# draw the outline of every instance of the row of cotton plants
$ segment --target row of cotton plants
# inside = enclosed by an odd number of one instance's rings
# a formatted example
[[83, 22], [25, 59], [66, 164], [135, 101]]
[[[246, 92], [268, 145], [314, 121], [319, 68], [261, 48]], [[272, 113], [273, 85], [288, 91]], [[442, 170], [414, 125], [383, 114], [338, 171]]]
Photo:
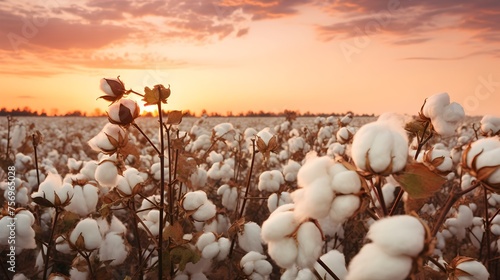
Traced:
[[[451, 102], [448, 93], [433, 95], [415, 106], [418, 115], [413, 117], [387, 113], [375, 119], [358, 118], [350, 114], [340, 117], [318, 117], [306, 123], [292, 114], [271, 125], [264, 117], [258, 126], [245, 124], [245, 118], [215, 123], [208, 117], [183, 121], [182, 111], [170, 110], [155, 118], [141, 118], [141, 106], [128, 95], [140, 95], [144, 106], [154, 106], [161, 111], [169, 108], [170, 87], [156, 85], [141, 92], [129, 89], [118, 79], [101, 79], [102, 103], [108, 102], [107, 118], [33, 120], [8, 118], [3, 121], [0, 132], [1, 184], [3, 209], [0, 220], [0, 254], [5, 279], [226, 279], [495, 279], [499, 276], [500, 234], [500, 117], [490, 116], [476, 119], [466, 118], [461, 104]], [[14, 219], [16, 225], [14, 232], [6, 230]], [[9, 263], [13, 253], [15, 261], [14, 269]]]

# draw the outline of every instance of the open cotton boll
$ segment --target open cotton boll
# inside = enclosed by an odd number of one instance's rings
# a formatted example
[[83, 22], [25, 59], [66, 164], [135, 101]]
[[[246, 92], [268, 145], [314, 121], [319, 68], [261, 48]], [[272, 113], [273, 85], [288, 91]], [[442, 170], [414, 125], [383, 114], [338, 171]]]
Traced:
[[[335, 274], [338, 278], [343, 279], [347, 276], [347, 271], [345, 263], [345, 258], [343, 254], [337, 250], [332, 250], [327, 253], [321, 256], [320, 258]], [[315, 269], [321, 277], [321, 279], [329, 280], [333, 280], [334, 278], [330, 276], [328, 272], [318, 263], [315, 263], [314, 266]]]
[[306, 159], [305, 163], [298, 172], [297, 176], [297, 180], [299, 187], [306, 187], [319, 178], [325, 177], [329, 177], [329, 170], [332, 165], [334, 165], [334, 161], [330, 158], [326, 156], [320, 157], [313, 156]]
[[271, 258], [275, 261], [277, 265], [283, 268], [288, 268], [294, 265], [296, 261], [298, 254], [298, 250], [296, 242], [293, 238], [284, 238], [278, 241], [270, 242], [268, 245], [268, 253]]
[[283, 175], [280, 171], [276, 170], [271, 170], [273, 171], [264, 171], [259, 177], [258, 189], [261, 191], [275, 192], [279, 190], [281, 184], [284, 184], [284, 180]]
[[326, 154], [331, 157], [333, 158], [338, 156], [342, 156], [345, 154], [346, 150], [346, 149], [345, 145], [335, 142], [331, 144], [328, 147]]
[[217, 193], [218, 195], [222, 195], [221, 204], [225, 207], [230, 211], [235, 210], [237, 205], [238, 199], [237, 201], [238, 195], [238, 188], [236, 187], [232, 187], [227, 184], [224, 184], [218, 188]]
[[304, 138], [295, 136], [287, 140], [290, 153], [294, 154], [295, 153], [299, 152], [306, 153], [310, 150], [310, 146], [306, 141]]
[[111, 160], [106, 159], [101, 161], [95, 171], [95, 178], [100, 185], [106, 187], [112, 187], [116, 185], [118, 178], [118, 169], [115, 163]]
[[484, 265], [478, 261], [474, 260], [470, 261], [468, 261], [462, 262], [456, 266], [456, 269], [459, 269], [469, 274], [471, 276], [466, 276], [466, 275], [458, 277], [458, 280], [488, 280], [489, 278], [489, 273]]
[[61, 236], [58, 236], [55, 241], [56, 246], [56, 250], [64, 254], [69, 254], [73, 251], [66, 240], [66, 239]]
[[321, 254], [322, 245], [323, 245], [322, 235], [320, 231], [316, 225], [312, 222], [305, 222], [298, 229], [296, 238], [298, 247], [297, 264], [300, 267], [312, 267], [318, 258]]
[[76, 245], [76, 243], [80, 235], [82, 236], [84, 241], [83, 248], [78, 248], [81, 250], [90, 251], [96, 249], [101, 245], [102, 241], [102, 237], [99, 230], [96, 220], [91, 218], [87, 218], [77, 223], [77, 224], [71, 233], [70, 238], [69, 237], [71, 243]]
[[212, 218], [216, 215], [216, 206], [209, 200], [208, 200], [198, 208], [197, 209], [191, 216], [194, 220], [199, 221], [206, 221]]
[[[442, 149], [437, 149], [434, 147], [435, 148], [430, 151], [426, 152], [426, 155], [423, 157], [429, 161], [427, 162], [433, 165], [438, 171], [443, 172], [448, 172], [452, 170], [453, 168], [453, 161], [450, 156], [450, 152], [448, 150]], [[443, 161], [439, 165], [431, 163], [437, 159], [441, 159]]]
[[215, 243], [211, 243], [204, 247], [201, 253], [202, 253], [202, 257], [206, 259], [212, 259], [216, 257], [219, 253], [220, 251], [219, 246], [217, 242], [213, 242]]
[[327, 216], [330, 210], [330, 206], [335, 196], [333, 191], [331, 189], [330, 184], [331, 180], [329, 176], [322, 176], [324, 177], [319, 177], [314, 181], [305, 186], [298, 199], [296, 191], [291, 194], [295, 204], [295, 213], [298, 219], [301, 220], [308, 218], [319, 219]]
[[230, 251], [231, 241], [228, 240], [230, 239], [223, 237], [222, 237], [218, 239], [219, 253], [216, 259], [220, 261], [224, 260], [228, 255]]
[[268, 277], [272, 271], [272, 265], [266, 260], [266, 256], [253, 251], [246, 254], [240, 261], [240, 266], [245, 274], [250, 277], [248, 278], [254, 280], [259, 279], [268, 279]]
[[235, 131], [233, 125], [230, 123], [221, 123], [219, 124], [218, 124], [213, 127], [213, 132], [214, 136], [218, 138], [221, 137], [226, 140], [232, 140], [234, 139]]
[[234, 169], [228, 164], [224, 162], [215, 162], [208, 171], [207, 174], [209, 178], [216, 180], [221, 180], [225, 182], [226, 182], [231, 178], [233, 177], [234, 173]]
[[377, 221], [371, 225], [367, 234], [367, 238], [373, 241], [373, 243], [378, 245], [386, 253], [394, 256], [405, 255], [415, 257], [423, 250], [425, 238], [425, 229], [420, 220], [412, 216], [406, 215], [400, 215], [398, 216], [391, 216]]
[[69, 205], [65, 207], [66, 210], [77, 214], [83, 217], [95, 211], [98, 200], [98, 188], [91, 184], [86, 184], [82, 186], [77, 185], [73, 186], [72, 197]]
[[427, 98], [421, 112], [424, 116], [430, 119], [434, 129], [437, 133], [443, 136], [449, 136], [453, 135], [458, 124], [465, 117], [465, 113], [461, 105], [454, 102], [450, 104], [450, 98], [448, 93], [439, 93]]
[[97, 169], [98, 165], [97, 161], [91, 160], [93, 161], [89, 161], [85, 162], [81, 170], [80, 169], [80, 174], [84, 175], [87, 179], [92, 180], [96, 179], [95, 178], [95, 170]]
[[494, 135], [500, 132], [500, 117], [493, 116], [491, 115], [484, 115], [480, 122], [481, 124], [481, 130], [484, 134], [489, 135]]
[[267, 203], [268, 208], [271, 213], [275, 211], [279, 206], [286, 204], [293, 203], [293, 201], [289, 192], [282, 192], [279, 194], [275, 193], [271, 194], [268, 198]]
[[261, 236], [263, 241], [268, 242], [277, 241], [290, 234], [294, 232], [299, 224], [295, 217], [294, 211], [285, 211], [281, 212], [281, 209], [287, 209], [294, 204], [286, 204], [279, 207], [263, 222], [261, 232]]
[[206, 232], [199, 236], [199, 237], [196, 243], [196, 247], [201, 251], [207, 246], [212, 243], [216, 242], [216, 237], [214, 233], [212, 232]]
[[247, 252], [254, 251], [259, 253], [263, 253], [263, 250], [261, 236], [261, 229], [259, 225], [254, 222], [249, 222], [244, 224], [242, 232], [238, 232], [238, 243], [240, 247]]
[[344, 127], [342, 127], [337, 131], [336, 136], [337, 140], [340, 144], [344, 144], [350, 141], [355, 132], [354, 128], [346, 126]]
[[55, 195], [59, 189], [60, 189], [62, 184], [62, 180], [61, 176], [57, 174], [49, 173], [46, 178], [40, 185], [37, 192], [34, 192], [31, 196], [32, 198], [39, 197], [43, 197], [49, 201], [54, 204], [55, 202]]
[[335, 175], [333, 178], [331, 186], [333, 190], [338, 193], [345, 194], [356, 193], [361, 190], [361, 181], [357, 173], [357, 172], [349, 170], [350, 171], [341, 172]]
[[401, 127], [397, 126], [390, 122], [386, 121], [377, 121], [365, 125], [360, 128], [354, 137], [352, 145], [352, 159], [358, 168], [367, 171], [379, 174], [386, 175], [400, 171], [405, 167], [408, 155], [408, 139], [405, 131]]
[[223, 161], [224, 158], [222, 154], [220, 154], [215, 151], [211, 151], [207, 159], [208, 162], [213, 163], [219, 162]]
[[330, 205], [329, 216], [334, 222], [338, 223], [342, 223], [354, 214], [359, 208], [361, 202], [359, 197], [355, 195], [340, 195], [336, 197]]
[[190, 192], [186, 193], [182, 201], [182, 206], [184, 209], [188, 211], [195, 210], [205, 203], [208, 199], [206, 194], [204, 191], [198, 190], [199, 191]]
[[99, 248], [99, 259], [102, 261], [112, 260], [109, 265], [115, 266], [123, 263], [128, 255], [128, 247], [126, 246], [123, 234], [115, 232], [109, 232], [104, 238]]
[[292, 160], [288, 160], [287, 164], [283, 167], [283, 169], [284, 179], [288, 182], [296, 181], [298, 172], [301, 167], [301, 165], [297, 162]]
[[458, 209], [457, 219], [458, 223], [458, 226], [466, 228], [472, 226], [473, 222], [473, 218], [474, 218], [472, 210], [467, 206], [463, 205], [460, 205]]
[[[26, 210], [22, 210], [17, 213], [14, 218], [15, 224], [15, 234], [16, 240], [15, 247], [16, 255], [23, 251], [21, 250], [27, 249], [31, 249], [36, 248], [35, 236], [35, 232], [32, 227], [32, 226], [35, 221], [35, 219], [32, 213]], [[9, 239], [10, 234], [9, 225], [11, 225], [13, 221], [12, 216], [4, 216], [0, 221], [0, 227], [7, 230], [0, 231], [0, 245], [12, 246], [11, 241], [13, 239]]]
[[377, 244], [371, 243], [363, 246], [362, 248], [349, 264], [347, 275], [344, 280], [389, 280], [387, 279], [396, 280], [404, 280], [408, 275], [412, 267], [412, 260], [410, 257], [402, 255], [389, 255], [380, 247]]
[[264, 143], [264, 144], [268, 145], [270, 140], [274, 137], [272, 136], [274, 136], [269, 127], [266, 127], [257, 133], [257, 135]]
[[200, 188], [204, 186], [206, 186], [205, 185], [207, 181], [207, 171], [204, 169], [200, 167], [198, 168], [197, 168], [195, 172], [192, 173], [189, 179], [190, 179], [191, 184], [194, 189]]

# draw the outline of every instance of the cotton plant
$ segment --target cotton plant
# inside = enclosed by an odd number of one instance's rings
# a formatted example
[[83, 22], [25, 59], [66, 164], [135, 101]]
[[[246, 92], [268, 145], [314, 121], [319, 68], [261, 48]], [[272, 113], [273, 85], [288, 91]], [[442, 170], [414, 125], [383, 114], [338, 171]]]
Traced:
[[336, 138], [338, 142], [338, 143], [343, 144], [349, 143], [353, 138], [353, 137], [356, 132], [354, 128], [349, 126], [344, 126], [339, 129], [336, 134]]
[[428, 166], [431, 171], [435, 171], [442, 174], [446, 174], [452, 171], [454, 167], [453, 161], [451, 157], [450, 152], [445, 147], [436, 145], [434, 147], [424, 152], [422, 160], [426, 166]]
[[88, 183], [80, 185], [76, 184], [71, 187], [68, 187], [68, 194], [71, 198], [69, 205], [65, 206], [65, 210], [75, 213], [82, 217], [86, 217], [90, 214], [95, 212], [98, 201], [99, 196], [98, 189], [93, 183]]
[[251, 252], [252, 251], [260, 253], [264, 253], [262, 244], [261, 233], [261, 227], [257, 223], [253, 222], [247, 222], [242, 226], [241, 230], [239, 230], [237, 234], [238, 238], [238, 244], [240, 248], [247, 252]]

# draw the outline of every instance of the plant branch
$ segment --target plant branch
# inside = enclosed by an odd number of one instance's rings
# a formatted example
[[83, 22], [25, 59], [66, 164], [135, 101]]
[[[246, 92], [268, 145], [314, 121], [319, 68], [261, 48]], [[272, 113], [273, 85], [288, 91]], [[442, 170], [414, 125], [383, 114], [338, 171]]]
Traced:
[[150, 139], [143, 131], [134, 121], [132, 124], [146, 139], [153, 148], [154, 148], [158, 155], [162, 154], [161, 153], [159, 149], [154, 145]]
[[336, 280], [340, 280], [340, 278], [325, 264], [319, 257], [317, 261], [323, 268], [328, 274]]
[[[51, 249], [53, 244], [55, 229], [56, 229], [57, 221], [59, 217], [60, 213], [60, 209], [56, 207], [55, 209], [56, 211], [54, 218], [53, 224], [51, 230], [49, 241], [47, 247], [47, 251], [45, 255], [44, 264], [44, 266], [43, 279], [46, 280], [49, 266], [49, 261]], [[43, 252], [43, 244], [42, 246], [42, 254]]]
[[157, 148], [158, 155], [160, 159], [160, 202], [159, 223], [158, 246], [157, 250], [158, 252], [158, 279], [163, 279], [163, 238], [164, 216], [164, 204], [165, 180], [164, 175], [165, 177], [164, 167], [165, 169], [164, 162], [164, 133], [162, 112], [161, 105], [161, 101], [158, 101], [157, 105], [158, 107], [158, 116], [160, 124], [160, 152]]

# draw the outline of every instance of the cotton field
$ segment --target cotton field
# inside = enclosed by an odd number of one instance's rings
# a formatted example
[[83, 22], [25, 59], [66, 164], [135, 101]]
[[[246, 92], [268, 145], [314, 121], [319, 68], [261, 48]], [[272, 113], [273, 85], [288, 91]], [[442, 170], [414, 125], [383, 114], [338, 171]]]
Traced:
[[[453, 95], [446, 93], [432, 95], [415, 106], [415, 116], [403, 116], [389, 112], [375, 118], [357, 117], [352, 115], [309, 118], [282, 117], [266, 118], [183, 118], [181, 111], [169, 111], [168, 97], [176, 92], [159, 84], [140, 93], [126, 88], [120, 79], [101, 79], [103, 96], [95, 102], [107, 110], [108, 118], [5, 118], [0, 120], [1, 199], [0, 240], [2, 279], [328, 279], [360, 280], [415, 279], [498, 279], [500, 275], [500, 116], [466, 117], [461, 105], [453, 101]], [[141, 117], [140, 105], [127, 97], [133, 94], [142, 96], [144, 104], [168, 111], [159, 118]]]

